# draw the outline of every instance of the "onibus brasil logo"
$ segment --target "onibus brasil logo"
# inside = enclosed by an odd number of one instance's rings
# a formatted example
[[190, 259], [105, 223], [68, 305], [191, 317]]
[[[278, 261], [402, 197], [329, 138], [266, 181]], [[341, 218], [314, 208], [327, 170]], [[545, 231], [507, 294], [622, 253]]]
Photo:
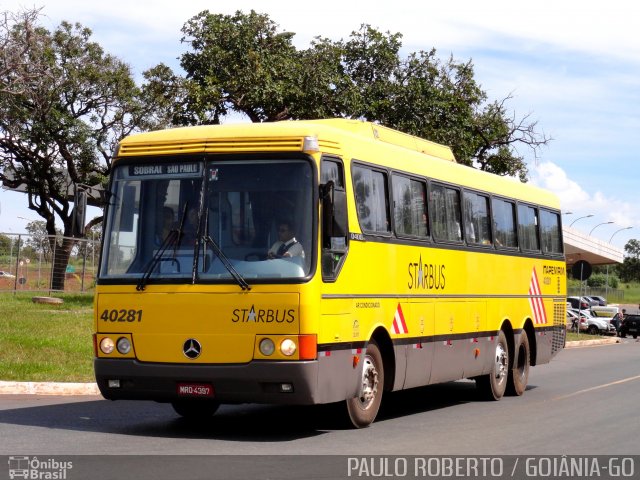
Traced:
[[36, 457], [22, 456], [10, 456], [8, 462], [9, 476], [12, 480], [18, 478], [44, 480], [63, 480], [67, 479], [67, 471], [73, 468], [72, 461], [60, 461], [50, 458], [41, 460]]

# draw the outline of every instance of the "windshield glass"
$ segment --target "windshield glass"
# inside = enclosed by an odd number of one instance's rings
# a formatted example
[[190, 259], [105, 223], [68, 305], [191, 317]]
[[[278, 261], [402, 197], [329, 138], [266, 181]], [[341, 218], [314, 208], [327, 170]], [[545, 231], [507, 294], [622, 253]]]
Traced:
[[156, 160], [119, 166], [114, 170], [100, 279], [137, 279], [144, 276], [151, 282], [157, 281], [238, 282], [265, 279], [305, 278], [310, 272], [313, 232], [312, 184], [313, 172], [310, 162], [300, 159], [200, 161], [182, 157], [160, 163]]

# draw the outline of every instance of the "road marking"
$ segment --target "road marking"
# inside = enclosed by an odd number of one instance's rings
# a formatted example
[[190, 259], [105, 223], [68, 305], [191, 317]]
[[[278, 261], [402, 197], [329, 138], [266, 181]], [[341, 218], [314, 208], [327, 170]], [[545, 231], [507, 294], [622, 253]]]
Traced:
[[640, 379], [640, 375], [636, 376], [630, 377], [613, 382], [593, 387], [585, 389], [562, 396], [554, 398], [554, 400], [561, 400], [565, 399], [581, 394], [620, 384], [625, 383], [631, 381]]

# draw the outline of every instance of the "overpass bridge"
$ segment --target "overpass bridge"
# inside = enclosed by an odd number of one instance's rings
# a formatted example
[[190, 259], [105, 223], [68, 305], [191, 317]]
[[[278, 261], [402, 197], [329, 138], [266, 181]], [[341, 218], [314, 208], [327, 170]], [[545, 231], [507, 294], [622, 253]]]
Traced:
[[619, 263], [623, 263], [624, 254], [624, 250], [616, 247], [609, 243], [583, 233], [571, 227], [563, 226], [563, 237], [566, 261], [569, 267], [583, 259], [593, 265], [610, 265]]

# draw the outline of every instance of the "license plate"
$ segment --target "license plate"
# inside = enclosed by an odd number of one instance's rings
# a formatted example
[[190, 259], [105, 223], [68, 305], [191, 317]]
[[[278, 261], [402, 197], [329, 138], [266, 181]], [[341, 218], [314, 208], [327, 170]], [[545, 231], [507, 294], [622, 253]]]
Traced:
[[212, 384], [200, 383], [177, 383], [177, 392], [179, 396], [198, 397], [214, 397], [214, 390]]

